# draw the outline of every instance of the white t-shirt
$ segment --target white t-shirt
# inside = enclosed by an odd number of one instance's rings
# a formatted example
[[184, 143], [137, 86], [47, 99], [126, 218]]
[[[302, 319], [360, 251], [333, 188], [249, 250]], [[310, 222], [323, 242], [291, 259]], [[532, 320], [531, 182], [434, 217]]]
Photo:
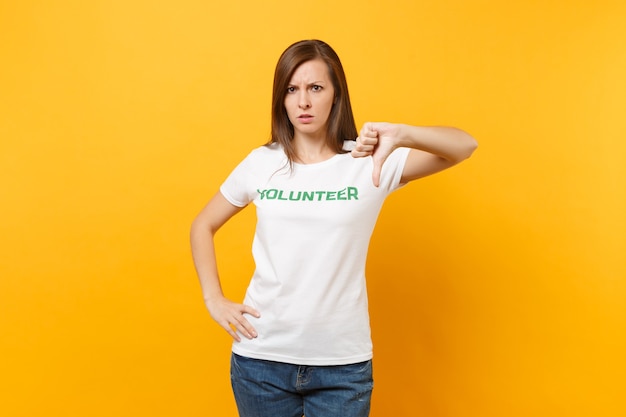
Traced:
[[[294, 164], [291, 171], [281, 145], [273, 144], [255, 149], [238, 165], [222, 185], [220, 191], [229, 202], [240, 207], [252, 202], [256, 205], [257, 223], [252, 248], [256, 268], [246, 293], [244, 303], [260, 311], [261, 318], [246, 317], [258, 332], [258, 337], [251, 340], [245, 338], [233, 344], [233, 352], [246, 357], [304, 365], [337, 365], [355, 363], [371, 359], [372, 352], [365, 278], [366, 257], [370, 238], [384, 200], [389, 193], [400, 187], [400, 179], [409, 149], [400, 147], [390, 155], [383, 167], [379, 189], [372, 184], [373, 158], [353, 158], [349, 153], [336, 155], [325, 161], [313, 164]], [[345, 141], [344, 148], [350, 150], [355, 141]]]

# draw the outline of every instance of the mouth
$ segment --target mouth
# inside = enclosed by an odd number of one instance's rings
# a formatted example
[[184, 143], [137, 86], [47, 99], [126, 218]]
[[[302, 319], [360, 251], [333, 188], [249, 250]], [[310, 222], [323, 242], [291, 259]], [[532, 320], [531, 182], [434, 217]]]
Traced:
[[315, 117], [309, 114], [301, 114], [303, 115], [299, 115], [297, 119], [304, 123], [311, 122], [313, 119]]

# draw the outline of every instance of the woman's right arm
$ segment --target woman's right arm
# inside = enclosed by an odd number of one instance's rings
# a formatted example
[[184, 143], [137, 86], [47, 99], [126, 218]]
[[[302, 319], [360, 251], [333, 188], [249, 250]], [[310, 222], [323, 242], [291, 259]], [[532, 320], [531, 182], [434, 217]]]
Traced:
[[193, 222], [190, 235], [192, 254], [197, 274], [199, 278], [206, 307], [214, 320], [228, 332], [236, 341], [240, 341], [239, 333], [250, 339], [258, 336], [255, 330], [243, 314], [250, 314], [256, 317], [260, 317], [259, 312], [249, 306], [235, 303], [225, 298], [221, 286], [217, 266], [214, 243], [215, 233], [232, 217], [244, 208], [231, 204], [219, 191], [203, 209]]

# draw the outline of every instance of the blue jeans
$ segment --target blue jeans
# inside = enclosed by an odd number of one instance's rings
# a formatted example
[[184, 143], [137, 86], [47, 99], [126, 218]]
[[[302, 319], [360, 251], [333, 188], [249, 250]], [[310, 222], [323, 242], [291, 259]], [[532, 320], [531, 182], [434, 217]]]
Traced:
[[240, 417], [324, 417], [368, 417], [373, 384], [371, 360], [354, 364], [334, 366], [304, 366], [247, 358], [232, 353], [231, 364], [231, 381]]

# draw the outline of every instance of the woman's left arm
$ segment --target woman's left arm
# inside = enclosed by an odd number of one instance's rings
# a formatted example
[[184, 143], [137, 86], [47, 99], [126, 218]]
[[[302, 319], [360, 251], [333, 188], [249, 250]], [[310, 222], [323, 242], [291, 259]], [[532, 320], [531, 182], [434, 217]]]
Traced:
[[401, 182], [404, 183], [433, 174], [448, 168], [470, 157], [478, 145], [476, 140], [470, 135], [464, 131], [453, 127], [426, 127], [387, 123], [375, 123], [369, 122], [364, 125], [357, 139], [357, 143], [351, 155], [357, 157], [373, 156], [374, 168], [372, 177], [374, 185], [378, 186], [383, 163], [395, 148], [404, 147], [411, 148], [402, 175]]

